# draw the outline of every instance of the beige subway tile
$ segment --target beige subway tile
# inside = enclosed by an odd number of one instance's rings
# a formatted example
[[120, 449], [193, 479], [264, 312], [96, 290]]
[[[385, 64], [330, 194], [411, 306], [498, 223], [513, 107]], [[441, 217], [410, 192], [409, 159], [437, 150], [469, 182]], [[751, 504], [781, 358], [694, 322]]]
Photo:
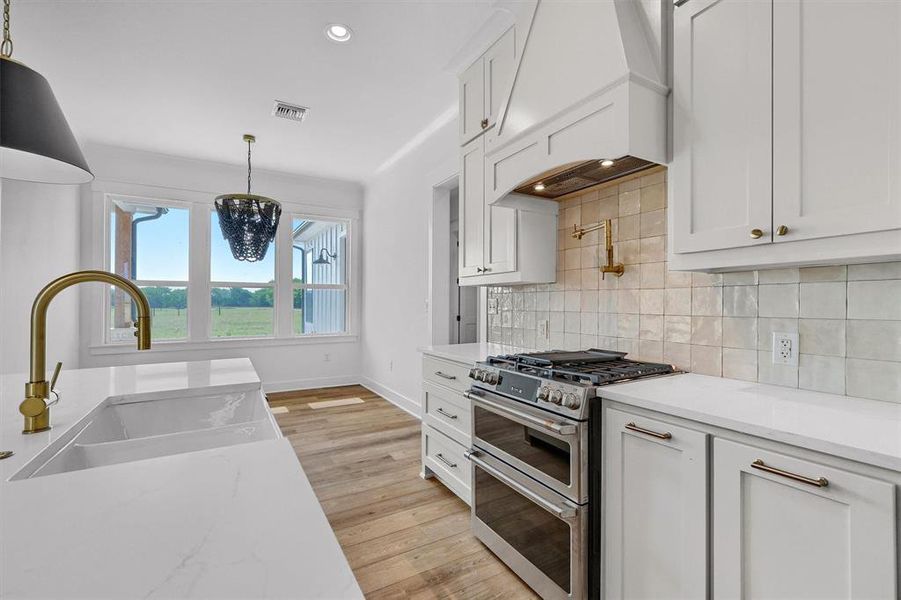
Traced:
[[664, 340], [670, 342], [688, 344], [691, 342], [691, 316], [671, 316], [667, 315], [664, 320]]
[[565, 316], [563, 316], [567, 313], [559, 312], [549, 312], [549, 328], [550, 332], [564, 332]]
[[799, 336], [800, 354], [843, 357], [845, 353], [845, 337], [846, 321], [831, 319], [806, 319], [802, 318], [799, 322]]
[[798, 283], [800, 280], [799, 268], [784, 268], [782, 269], [776, 269], [760, 270], [758, 273], [758, 279], [760, 284]]
[[639, 339], [639, 355], [641, 360], [657, 362], [663, 362], [663, 343], [664, 342], [644, 339]]
[[580, 333], [584, 335], [597, 335], [598, 329], [598, 322], [597, 313], [591, 313], [582, 311], [580, 318]]
[[640, 186], [643, 188], [658, 184], [661, 184], [665, 182], [666, 172], [665, 168], [646, 175], [643, 175], [640, 179]]
[[639, 288], [641, 287], [640, 270], [640, 265], [636, 264], [634, 265], [626, 265], [622, 276], [618, 277], [611, 274], [606, 275], [608, 279], [617, 281], [617, 287], [620, 289], [628, 289]]
[[851, 320], [842, 323], [847, 323], [847, 356], [855, 358], [896, 361], [901, 361], [901, 321], [859, 320]]
[[691, 371], [698, 374], [714, 376], [718, 377], [722, 376], [722, 351], [721, 347], [691, 345]]
[[678, 288], [691, 287], [692, 283], [692, 273], [690, 272], [667, 270], [665, 284], [667, 288]]
[[626, 353], [631, 358], [637, 358], [640, 352], [639, 345], [639, 340], [636, 338], [618, 338], [617, 342], [618, 346], [618, 351]]
[[583, 349], [581, 338], [581, 334], [577, 333], [566, 333], [563, 348], [565, 350], [573, 351], [577, 351]]
[[722, 326], [723, 346], [735, 349], [756, 349], [758, 346], [758, 320], [755, 318], [733, 317], [724, 317]]
[[641, 289], [639, 295], [640, 312], [644, 314], [651, 314], [660, 315], [664, 314], [664, 289]]
[[743, 271], [741, 272], [737, 272], [725, 273], [722, 275], [723, 279], [723, 286], [744, 285], [758, 285], [758, 275], [757, 271]]
[[901, 279], [901, 262], [887, 262], [883, 263], [852, 265], [848, 266], [848, 280], [878, 280]]
[[691, 285], [694, 287], [714, 287], [723, 285], [723, 274], [711, 273], [693, 272], [691, 275]]
[[642, 212], [640, 216], [640, 233], [641, 237], [648, 237], [664, 235], [666, 232], [666, 222], [665, 209], [648, 212]]
[[598, 222], [600, 219], [600, 201], [597, 197], [596, 191], [593, 199], [586, 201], [584, 199], [581, 208], [581, 224], [590, 224]]
[[758, 290], [758, 313], [760, 317], [795, 318], [799, 317], [799, 284], [775, 284], [773, 285], [759, 285]]
[[666, 191], [665, 184], [661, 183], [641, 188], [641, 196], [640, 207], [642, 212], [649, 212], [659, 210], [665, 208], [666, 204]]
[[565, 250], [564, 255], [564, 269], [566, 270], [581, 269], [581, 259], [582, 249], [577, 247]]
[[583, 289], [581, 292], [580, 307], [581, 312], [586, 313], [597, 313], [598, 297], [598, 290]]
[[580, 261], [582, 269], [592, 269], [597, 270], [599, 265], [598, 246], [590, 246], [580, 248]]
[[638, 338], [640, 329], [640, 320], [638, 314], [628, 314], [620, 313], [617, 318], [617, 328], [619, 336], [625, 338]]
[[846, 282], [818, 282], [816, 283], [800, 283], [800, 318], [846, 319], [847, 286]]
[[628, 270], [628, 265], [641, 263], [641, 240], [636, 240], [619, 241], [614, 245], [615, 251], [615, 260], [626, 265]]
[[843, 357], [809, 355], [801, 353], [799, 357], [799, 388], [803, 389], [835, 394], [845, 394], [845, 361]]
[[691, 343], [694, 345], [713, 346], [722, 346], [722, 317], [702, 317], [692, 316], [692, 323]]
[[599, 275], [597, 268], [583, 268], [581, 271], [581, 286], [582, 290], [597, 290], [598, 287]]
[[785, 318], [758, 318], [758, 350], [765, 351], [771, 351], [772, 347], [772, 334], [777, 332], [780, 333], [799, 333], [799, 319]]
[[682, 343], [664, 342], [664, 355], [663, 360], [672, 365], [677, 369], [687, 371], [691, 369], [691, 348], [690, 344]]
[[638, 314], [640, 311], [640, 291], [636, 289], [621, 289], [617, 291], [617, 305], [620, 313], [631, 314]]
[[618, 334], [618, 315], [615, 313], [599, 313], [598, 320], [598, 334], [601, 336], [616, 337]]
[[577, 312], [566, 312], [564, 318], [564, 333], [581, 333], [581, 313]]
[[742, 349], [724, 348], [722, 352], [722, 365], [723, 377], [747, 381], [757, 381], [757, 354], [756, 350], [750, 349]]
[[550, 305], [549, 307], [551, 311], [557, 311], [562, 312], [565, 308], [565, 293], [562, 291], [551, 291], [550, 294]]
[[614, 238], [619, 241], [637, 239], [641, 237], [641, 229], [640, 227], [641, 219], [640, 215], [636, 214], [635, 215], [623, 216], [618, 219], [617, 233]]
[[620, 213], [618, 196], [614, 195], [614, 196], [599, 199], [597, 221], [609, 219], [615, 219], [619, 217]]
[[570, 290], [565, 292], [564, 305], [564, 310], [567, 312], [579, 312], [581, 307], [581, 290]]
[[619, 216], [621, 217], [638, 214], [640, 213], [640, 191], [637, 189], [629, 191], [620, 191], [619, 198]]
[[599, 198], [603, 199], [604, 198], [614, 197], [618, 196], [619, 192], [619, 185], [615, 180], [599, 185], [594, 188], [597, 193]]
[[598, 312], [607, 313], [613, 313], [617, 311], [617, 290], [598, 290]]
[[562, 218], [563, 229], [572, 230], [574, 226], [578, 226], [581, 225], [581, 206], [577, 204], [575, 205], [564, 208]]
[[901, 280], [884, 280], [880, 281], [848, 281], [848, 319], [901, 320]]
[[638, 177], [632, 177], [624, 180], [619, 184], [619, 193], [627, 192], [636, 190], [640, 189], [641, 185], [640, 178]]
[[665, 283], [665, 262], [659, 262], [655, 263], [644, 263], [640, 265], [640, 280], [641, 288], [663, 288]]
[[692, 316], [721, 316], [723, 306], [722, 297], [723, 289], [718, 287], [701, 287], [692, 289]]
[[665, 290], [665, 314], [670, 315], [691, 315], [691, 308], [692, 288], [670, 288]]
[[758, 286], [744, 285], [742, 286], [727, 286], [723, 287], [723, 315], [731, 317], [756, 317], [758, 313]]
[[592, 335], [582, 333], [580, 337], [580, 349], [589, 349], [598, 347], [598, 335]]
[[897, 402], [901, 402], [901, 362], [895, 362], [846, 358], [846, 394], [852, 396]]
[[575, 269], [571, 270], [564, 271], [564, 288], [566, 291], [577, 290], [581, 289], [581, 269]]
[[664, 324], [662, 315], [641, 314], [640, 317], [640, 323], [639, 338], [643, 339], [663, 341], [664, 337]]
[[640, 241], [640, 262], [660, 262], [666, 260], [666, 236], [661, 235], [656, 237], [642, 238]]
[[823, 267], [809, 267], [800, 269], [800, 281], [803, 283], [808, 282], [847, 281], [847, 266], [825, 266]]

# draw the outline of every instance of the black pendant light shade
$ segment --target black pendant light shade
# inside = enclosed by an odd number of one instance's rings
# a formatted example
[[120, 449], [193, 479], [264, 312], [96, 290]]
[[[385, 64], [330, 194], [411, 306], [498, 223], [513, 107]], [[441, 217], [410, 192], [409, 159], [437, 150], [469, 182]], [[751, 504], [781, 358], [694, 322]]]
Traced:
[[251, 144], [255, 142], [255, 136], [246, 133], [243, 139], [248, 145], [248, 166], [247, 193], [228, 194], [217, 196], [214, 203], [218, 216], [222, 235], [228, 241], [233, 257], [239, 261], [256, 262], [264, 259], [268, 249], [276, 234], [281, 214], [281, 206], [277, 201], [270, 198], [251, 194]]
[[93, 176], [73, 134], [47, 80], [40, 74], [26, 66], [7, 57], [0, 57], [0, 177], [36, 182], [62, 184], [79, 184], [91, 181]]

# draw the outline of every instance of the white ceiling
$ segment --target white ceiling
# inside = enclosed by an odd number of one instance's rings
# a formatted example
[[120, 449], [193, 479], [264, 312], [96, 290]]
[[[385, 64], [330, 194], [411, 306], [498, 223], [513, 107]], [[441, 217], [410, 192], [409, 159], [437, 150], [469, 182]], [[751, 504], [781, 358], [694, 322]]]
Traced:
[[[114, 1], [12, 0], [12, 32], [16, 58], [43, 73], [49, 80], [79, 140], [239, 165], [245, 158], [246, 147], [240, 138], [244, 132], [257, 134], [253, 165], [272, 170], [363, 181], [410, 140], [456, 104], [456, 73], [465, 43], [492, 17], [490, 0], [455, 1], [216, 1], [118, 0]], [[275, 98], [311, 108], [306, 120], [301, 124], [270, 117]], [[356, 32], [350, 43], [337, 44], [326, 39], [323, 30], [331, 22], [346, 23]]]

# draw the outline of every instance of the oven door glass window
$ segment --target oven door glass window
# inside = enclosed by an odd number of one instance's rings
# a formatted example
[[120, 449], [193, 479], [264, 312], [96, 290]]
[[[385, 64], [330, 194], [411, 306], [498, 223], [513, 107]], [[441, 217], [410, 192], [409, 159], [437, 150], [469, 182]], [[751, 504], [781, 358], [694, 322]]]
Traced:
[[569, 442], [557, 438], [538, 429], [519, 423], [475, 404], [473, 408], [474, 430], [475, 436], [505, 453], [567, 486], [571, 485], [571, 450]]
[[571, 526], [537, 505], [501, 481], [475, 465], [474, 506], [475, 516], [567, 593], [571, 592]]

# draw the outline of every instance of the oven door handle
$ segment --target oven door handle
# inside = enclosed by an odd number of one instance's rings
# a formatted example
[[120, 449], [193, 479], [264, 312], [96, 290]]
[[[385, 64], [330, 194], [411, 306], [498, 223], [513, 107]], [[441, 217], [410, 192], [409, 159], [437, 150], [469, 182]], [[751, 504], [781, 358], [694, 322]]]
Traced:
[[571, 435], [576, 433], [577, 429], [575, 425], [555, 421], [548, 419], [543, 419], [505, 406], [493, 401], [487, 399], [484, 392], [472, 389], [466, 392], [466, 397], [471, 400], [478, 402], [501, 414], [525, 421], [540, 428], [551, 431], [560, 435]]
[[479, 458], [477, 452], [471, 451], [468, 457], [471, 462], [491, 475], [526, 498], [561, 520], [568, 521], [576, 517], [578, 512], [576, 508], [566, 505], [558, 505], [540, 496], [521, 484], [511, 479]]

